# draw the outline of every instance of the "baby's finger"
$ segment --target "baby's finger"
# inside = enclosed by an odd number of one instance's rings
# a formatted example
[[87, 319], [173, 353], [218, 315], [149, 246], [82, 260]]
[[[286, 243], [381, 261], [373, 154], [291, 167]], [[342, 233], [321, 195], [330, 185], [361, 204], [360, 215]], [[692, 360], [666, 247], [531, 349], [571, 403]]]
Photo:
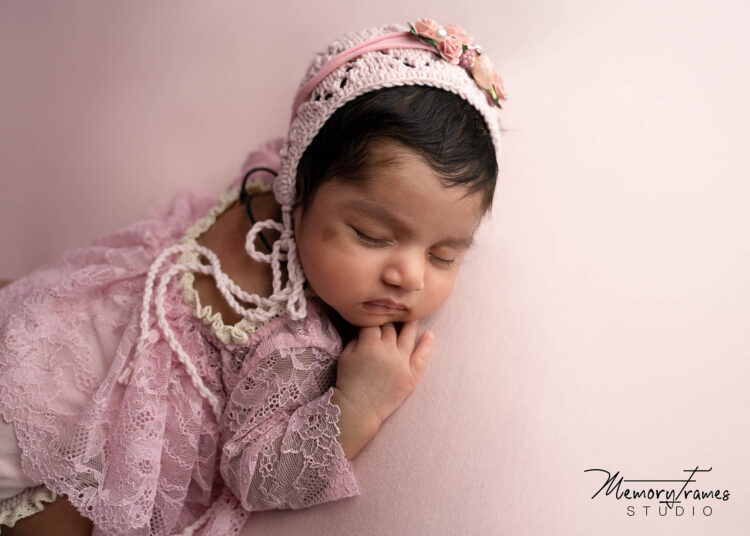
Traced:
[[418, 322], [416, 320], [404, 323], [399, 334], [397, 344], [399, 350], [402, 354], [409, 355], [411, 354], [415, 344], [417, 332], [417, 326]]
[[370, 327], [361, 327], [358, 338], [358, 342], [369, 342], [380, 341], [381, 337], [381, 328], [378, 326], [374, 326]]
[[388, 323], [381, 326], [381, 341], [389, 343], [395, 343], [397, 338], [396, 330], [393, 323]]
[[425, 331], [422, 335], [417, 346], [411, 356], [410, 365], [414, 378], [418, 379], [425, 367], [434, 345], [434, 334], [430, 331]]

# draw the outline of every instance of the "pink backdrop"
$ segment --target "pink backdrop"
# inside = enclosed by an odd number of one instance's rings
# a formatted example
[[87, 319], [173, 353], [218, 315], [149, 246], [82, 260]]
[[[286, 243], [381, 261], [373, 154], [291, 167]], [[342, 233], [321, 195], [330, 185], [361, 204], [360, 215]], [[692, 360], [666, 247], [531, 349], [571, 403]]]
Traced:
[[[260, 8], [249, 2], [21, 2], [0, 2], [0, 160], [2, 167], [0, 278], [17, 278], [59, 252], [138, 219], [183, 184], [195, 184], [218, 193], [236, 173], [248, 149], [269, 136], [283, 133], [292, 96], [312, 53], [344, 30], [426, 16], [464, 26], [483, 44], [503, 76], [511, 98], [504, 114], [504, 166], [492, 218], [484, 227], [448, 304], [425, 323], [436, 329], [438, 346], [416, 391], [354, 461], [362, 496], [300, 511], [253, 513], [245, 534], [377, 535], [528, 534], [712, 534], [750, 534], [750, 443], [747, 423], [750, 304], [750, 191], [748, 151], [750, 72], [747, 6], [742, 2], [484, 1], [467, 6], [456, 2], [283, 2]], [[605, 481], [589, 467], [618, 471], [627, 479], [679, 479], [696, 466], [713, 470], [699, 475], [689, 489], [730, 490], [730, 500], [683, 500], [683, 515], [658, 516], [658, 501], [591, 497]], [[626, 487], [675, 485], [630, 483]]]

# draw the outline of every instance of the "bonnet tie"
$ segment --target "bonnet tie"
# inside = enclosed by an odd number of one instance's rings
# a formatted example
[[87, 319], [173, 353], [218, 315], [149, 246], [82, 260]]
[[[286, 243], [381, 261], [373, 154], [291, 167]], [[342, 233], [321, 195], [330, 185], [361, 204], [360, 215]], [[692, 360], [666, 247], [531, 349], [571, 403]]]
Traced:
[[[283, 236], [272, 245], [270, 254], [260, 253], [254, 246], [255, 238], [263, 229], [270, 228], [281, 231], [281, 224], [272, 220], [264, 220], [253, 224], [246, 237], [245, 246], [246, 252], [257, 261], [272, 263], [274, 293], [268, 298], [245, 292], [221, 269], [220, 261], [213, 251], [197, 244], [181, 243], [165, 248], [150, 266], [146, 279], [140, 318], [140, 332], [134, 356], [126, 365], [118, 378], [118, 383], [127, 385], [132, 379], [134, 361], [143, 355], [145, 344], [149, 340], [152, 296], [158, 326], [178, 360], [185, 368], [194, 386], [202, 397], [209, 403], [217, 420], [221, 420], [222, 412], [221, 403], [205, 384], [196, 367], [177, 339], [167, 320], [164, 305], [168, 282], [173, 278], [187, 272], [211, 275], [214, 279], [218, 290], [235, 313], [254, 322], [265, 322], [286, 310], [287, 297], [291, 294], [289, 283], [281, 289], [281, 261], [287, 258], [282, 246], [293, 242], [293, 237]], [[188, 251], [195, 251], [209, 263], [172, 263], [157, 280], [157, 275], [170, 257]], [[238, 300], [255, 305], [256, 309], [249, 309], [242, 306]], [[236, 196], [240, 195], [237, 188], [232, 192]]]

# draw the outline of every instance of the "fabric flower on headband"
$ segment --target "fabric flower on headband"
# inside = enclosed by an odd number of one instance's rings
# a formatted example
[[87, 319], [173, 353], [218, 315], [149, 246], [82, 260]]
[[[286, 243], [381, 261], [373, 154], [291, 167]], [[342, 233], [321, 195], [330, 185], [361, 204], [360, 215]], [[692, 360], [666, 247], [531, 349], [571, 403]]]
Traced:
[[468, 71], [480, 87], [487, 91], [492, 101], [501, 108], [500, 100], [504, 101], [508, 99], [501, 77], [497, 74], [491, 61], [483, 52], [480, 46], [473, 45], [473, 39], [460, 27], [453, 25], [442, 26], [431, 19], [417, 19], [414, 24], [408, 23], [410, 32], [427, 43], [436, 47], [441, 57], [452, 64], [460, 66]]

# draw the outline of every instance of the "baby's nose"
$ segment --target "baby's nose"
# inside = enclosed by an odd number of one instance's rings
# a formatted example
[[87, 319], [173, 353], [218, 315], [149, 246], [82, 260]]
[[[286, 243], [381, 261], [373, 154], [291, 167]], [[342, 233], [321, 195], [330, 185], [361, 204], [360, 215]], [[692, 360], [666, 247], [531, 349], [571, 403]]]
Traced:
[[384, 269], [382, 277], [383, 281], [390, 285], [399, 287], [405, 290], [412, 290], [416, 291], [421, 290], [424, 286], [424, 260], [413, 254], [411, 255], [402, 255], [395, 259]]

